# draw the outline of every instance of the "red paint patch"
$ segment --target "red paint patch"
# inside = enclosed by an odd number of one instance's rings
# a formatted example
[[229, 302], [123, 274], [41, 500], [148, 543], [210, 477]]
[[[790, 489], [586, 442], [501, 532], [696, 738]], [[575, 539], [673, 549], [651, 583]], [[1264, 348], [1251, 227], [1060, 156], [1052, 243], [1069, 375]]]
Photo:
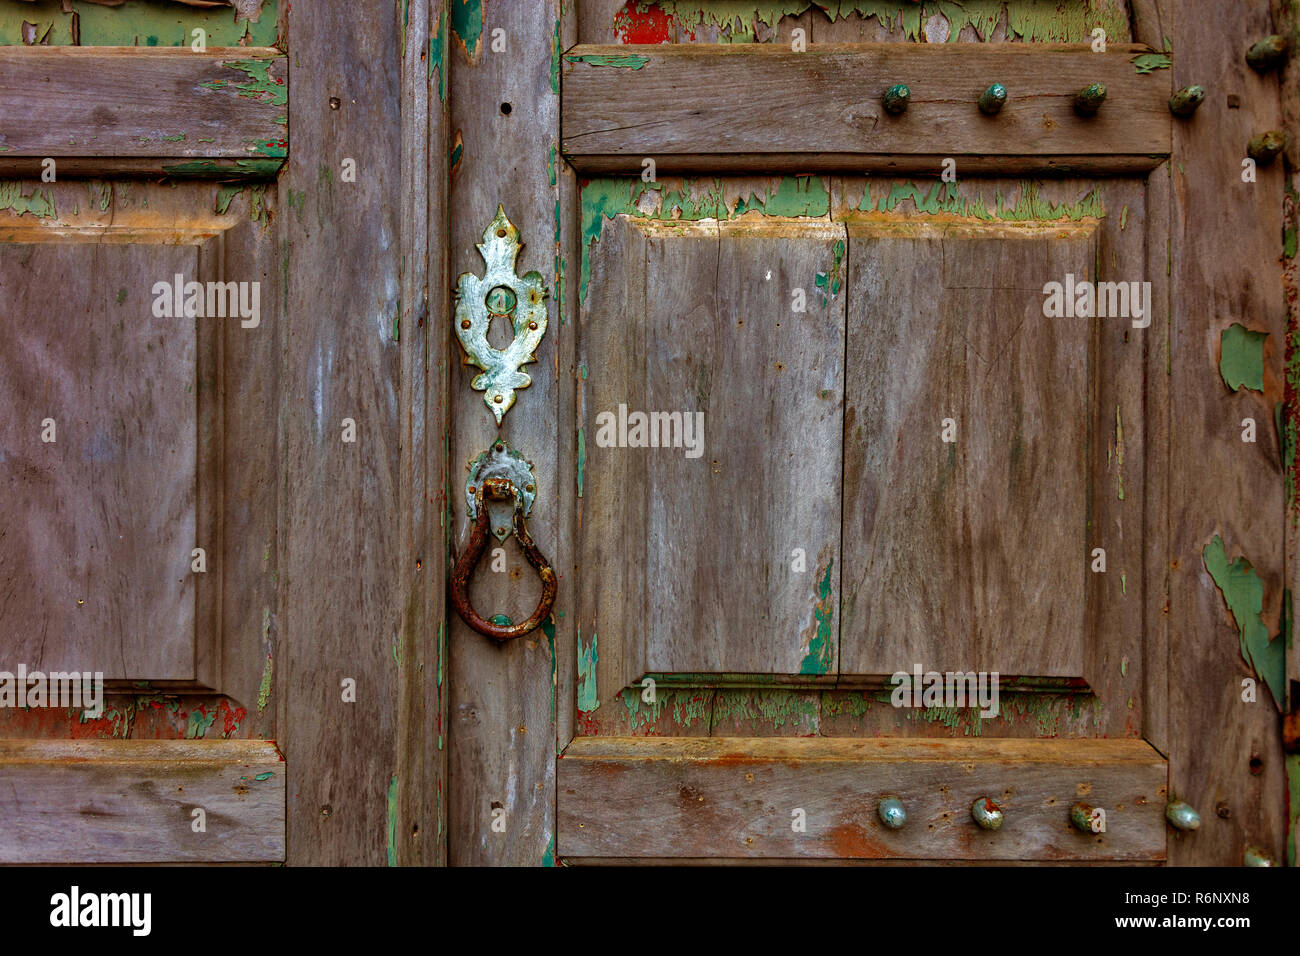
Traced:
[[645, 5], [637, 0], [628, 0], [623, 8], [616, 13], [613, 20], [613, 28], [620, 44], [663, 44], [672, 42], [673, 18], [660, 9], [657, 4]]
[[222, 719], [222, 738], [229, 738], [238, 730], [240, 722], [246, 717], [246, 711], [244, 707], [231, 708], [227, 699], [223, 697], [220, 702], [220, 715]]

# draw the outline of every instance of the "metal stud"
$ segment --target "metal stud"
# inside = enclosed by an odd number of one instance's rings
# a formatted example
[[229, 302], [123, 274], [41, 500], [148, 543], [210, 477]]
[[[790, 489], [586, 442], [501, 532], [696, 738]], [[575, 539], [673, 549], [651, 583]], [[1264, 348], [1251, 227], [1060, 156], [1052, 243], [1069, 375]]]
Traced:
[[885, 110], [891, 114], [897, 115], [906, 111], [910, 100], [910, 90], [906, 84], [896, 84], [885, 91], [882, 97], [882, 104]]
[[1278, 130], [1272, 130], [1258, 135], [1251, 139], [1247, 145], [1248, 156], [1256, 161], [1259, 166], [1269, 166], [1284, 147], [1286, 140], [1285, 132]]
[[1069, 816], [1071, 824], [1080, 832], [1091, 834], [1093, 833], [1092, 825], [1093, 807], [1089, 804], [1082, 802], [1076, 802], [1071, 806]]
[[1172, 114], [1181, 117], [1188, 117], [1194, 114], [1205, 98], [1205, 92], [1202, 86], [1192, 85], [1183, 88], [1172, 95], [1167, 103]]
[[994, 83], [987, 88], [978, 99], [978, 106], [981, 112], [986, 115], [993, 116], [1000, 112], [1005, 104], [1008, 94], [1005, 86], [999, 83]]
[[979, 797], [972, 806], [971, 814], [977, 824], [982, 828], [988, 830], [999, 830], [1003, 823], [1003, 812], [992, 800], [986, 797]]
[[893, 796], [887, 796], [880, 799], [878, 806], [878, 814], [881, 821], [888, 828], [897, 830], [902, 828], [906, 822], [906, 812], [901, 800]]
[[1260, 848], [1256, 846], [1249, 846], [1245, 849], [1243, 862], [1245, 867], [1274, 867], [1277, 865], [1273, 858]]
[[1286, 60], [1289, 48], [1288, 40], [1280, 35], [1270, 35], [1254, 44], [1246, 53], [1246, 62], [1257, 72], [1263, 73], [1281, 66]]
[[1107, 94], [1106, 87], [1100, 83], [1093, 83], [1079, 91], [1074, 97], [1074, 107], [1076, 112], [1084, 116], [1092, 116], [1096, 114], [1105, 100]]
[[1166, 818], [1171, 825], [1182, 831], [1194, 831], [1198, 829], [1201, 823], [1200, 817], [1196, 810], [1183, 801], [1172, 801], [1167, 804], [1165, 811]]

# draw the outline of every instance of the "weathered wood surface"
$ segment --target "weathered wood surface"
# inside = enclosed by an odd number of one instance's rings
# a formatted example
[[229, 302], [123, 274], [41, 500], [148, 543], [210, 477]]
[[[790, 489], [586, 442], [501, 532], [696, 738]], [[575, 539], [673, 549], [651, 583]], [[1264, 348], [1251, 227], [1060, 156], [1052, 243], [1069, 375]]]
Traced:
[[[641, 46], [634, 53], [619, 45], [578, 46], [565, 53], [562, 141], [563, 154], [581, 171], [639, 172], [643, 158], [652, 157], [663, 171], [705, 167], [714, 160], [727, 170], [798, 171], [861, 169], [866, 156], [888, 169], [934, 168], [942, 156], [1006, 157], [1019, 166], [1047, 168], [1057, 159], [1077, 166], [1096, 156], [1102, 168], [1152, 169], [1170, 151], [1169, 71], [1137, 72], [1130, 61], [1147, 47], [1113, 43], [1105, 55], [1077, 46], [880, 45], [847, 47], [825, 44], [797, 54], [782, 46]], [[1072, 105], [1075, 92], [1094, 81], [1107, 85], [1108, 102], [1094, 118], [1076, 116]], [[993, 77], [1008, 87], [1011, 96], [998, 117], [985, 117], [974, 104]], [[903, 81], [911, 88], [911, 104], [900, 117], [885, 113], [879, 99], [886, 88]]]
[[[1088, 275], [1096, 254], [1095, 225], [1013, 228], [995, 225], [959, 238], [907, 236], [904, 225], [850, 227], [848, 305], [855, 334], [849, 341], [844, 494], [846, 513], [843, 672], [868, 674], [910, 670], [914, 662], [940, 670], [988, 670], [1008, 675], [1083, 676], [1084, 662], [1085, 443], [1087, 436], [1089, 321], [1044, 318], [1041, 281]], [[952, 421], [954, 441], [941, 441], [946, 419]]]
[[576, 548], [580, 586], [576, 592], [578, 632], [575, 708], [582, 713], [592, 713], [645, 673], [647, 625], [650, 619], [646, 570], [650, 507], [649, 476], [643, 457], [647, 451], [599, 447], [596, 441], [596, 417], [602, 410], [615, 409], [620, 400], [641, 407], [646, 392], [647, 320], [646, 232], [622, 216], [603, 224], [599, 241], [589, 248], [590, 274], [587, 297], [580, 307], [579, 453], [582, 463]]
[[[559, 483], [558, 380], [573, 373], [556, 368], [561, 342], [574, 328], [561, 321], [556, 262], [560, 227], [559, 188], [548, 168], [559, 122], [559, 92], [551, 71], [562, 17], [558, 2], [483, 5], [481, 19], [453, 20], [448, 42], [452, 139], [462, 144], [454, 157], [451, 186], [450, 275], [483, 274], [484, 263], [476, 246], [500, 205], [521, 234], [517, 273], [540, 270], [547, 287], [548, 327], [534, 363], [524, 366], [533, 383], [521, 391], [499, 430], [480, 393], [469, 386], [478, 369], [458, 362], [462, 352], [456, 343], [448, 384], [452, 424], [448, 492], [453, 558], [464, 549], [469, 527], [463, 502], [466, 465], [500, 436], [533, 463], [539, 491], [527, 527], [560, 578], [553, 619], [525, 637], [500, 645], [472, 630], [453, 614], [448, 627], [450, 752], [449, 861], [453, 864], [539, 865], [553, 860], [556, 677], [555, 623], [572, 619], [573, 594], [560, 544], [571, 539], [560, 531], [559, 497], [573, 492]], [[472, 603], [486, 618], [499, 613], [520, 621], [535, 609], [541, 585], [511, 538], [505, 545], [506, 572], [493, 573], [489, 549], [470, 581]], [[497, 30], [506, 43], [505, 52], [489, 49]], [[450, 325], [450, 312], [429, 319]], [[504, 831], [492, 830], [497, 819], [504, 819]], [[494, 346], [506, 344], [490, 334]]]
[[[289, 863], [312, 865], [381, 865], [397, 850], [389, 802], [400, 789], [397, 729], [404, 667], [419, 667], [416, 649], [401, 644], [403, 612], [411, 595], [410, 555], [403, 550], [400, 483], [405, 414], [401, 411], [402, 351], [394, 328], [400, 316], [401, 276], [402, 107], [400, 14], [360, 18], [341, 5], [296, 5], [288, 19], [298, 57], [288, 102], [296, 140], [281, 187], [297, 197], [296, 208], [279, 218], [286, 310], [277, 330], [281, 360], [279, 521], [279, 601], [272, 626], [281, 643], [272, 662], [275, 681], [268, 706], [276, 708], [276, 732], [291, 775], [288, 832]], [[356, 182], [342, 181], [343, 159], [356, 159]], [[343, 442], [343, 419], [356, 422], [356, 443]], [[342, 681], [356, 680], [356, 703], [344, 702]]]
[[[30, 414], [15, 414], [7, 464], [28, 511], [2, 523], [9, 536], [1, 565], [12, 583], [31, 578], [0, 611], [17, 660], [31, 668], [103, 670], [109, 690], [137, 692], [217, 690], [229, 701], [206, 700], [206, 713], [241, 714], [216, 733], [274, 736], [269, 717], [256, 708], [269, 649], [276, 582], [276, 452], [274, 444], [278, 347], [274, 330], [280, 302], [279, 255], [269, 223], [276, 213], [274, 190], [255, 186], [236, 190], [198, 183], [164, 185], [66, 180], [54, 184], [16, 183], [13, 208], [0, 214], [0, 256], [7, 324], [17, 333], [1, 360], [25, 385], [9, 404], [13, 409], [72, 400], [64, 412], [46, 408], [34, 417], [35, 432], [21, 426]], [[170, 318], [153, 316], [154, 282], [172, 282], [178, 272], [187, 281], [259, 282], [259, 325], [245, 329], [238, 317]], [[36, 712], [3, 715], [6, 736], [25, 736], [46, 721]], [[38, 467], [16, 454], [32, 438], [51, 461]], [[58, 422], [58, 443], [40, 444], [40, 421], [48, 415]], [[206, 573], [190, 570], [195, 546], [206, 550]], [[188, 714], [202, 702], [178, 701], [168, 714]], [[108, 709], [133, 714], [134, 704], [120, 701]], [[130, 732], [128, 720], [114, 722], [112, 733]], [[36, 531], [34, 550], [18, 539]], [[81, 729], [98, 734], [98, 721]]]
[[42, 158], [73, 158], [78, 175], [144, 174], [185, 176], [210, 174], [224, 160], [223, 178], [273, 178], [287, 150], [287, 59], [273, 48], [222, 49], [199, 53], [183, 48], [0, 47], [0, 174], [39, 174]]
[[[1264, 684], [1242, 658], [1238, 628], [1204, 563], [1203, 551], [1218, 534], [1229, 558], [1246, 557], [1264, 586], [1261, 619], [1270, 634], [1278, 633], [1284, 588], [1283, 479], [1272, 422], [1274, 405], [1282, 400], [1286, 314], [1279, 265], [1284, 189], [1282, 162], [1258, 170], [1256, 183], [1241, 181], [1248, 139], [1281, 125], [1276, 75], [1259, 75], [1245, 63], [1244, 50], [1274, 30], [1266, 0], [1236, 3], [1229, 15], [1216, 3], [1171, 4], [1174, 87], [1200, 82], [1207, 87], [1207, 98], [1192, 121], [1175, 123], [1172, 175], [1172, 303], [1170, 391], [1177, 398], [1171, 431], [1169, 596], [1171, 641], [1169, 663], [1171, 793], [1197, 808], [1204, 822], [1198, 831], [1171, 839], [1170, 862], [1179, 865], [1240, 866], [1246, 845], [1258, 845], [1277, 860], [1283, 859], [1287, 799], [1278, 713]], [[1263, 392], [1229, 390], [1220, 373], [1221, 333], [1235, 322], [1268, 335], [1263, 352]], [[1249, 416], [1258, 422], [1257, 443], [1242, 442], [1242, 421]], [[1258, 679], [1256, 703], [1242, 701], [1242, 679]]]
[[445, 58], [429, 61], [430, 49], [446, 50], [447, 19], [443, 0], [411, 6], [403, 24], [405, 38], [401, 72], [402, 145], [401, 242], [403, 253], [398, 330], [401, 352], [400, 430], [401, 438], [400, 492], [401, 548], [399, 573], [405, 590], [400, 642], [406, 655], [399, 680], [397, 792], [390, 822], [393, 860], [400, 865], [442, 865], [446, 863], [447, 760], [445, 683], [447, 546], [448, 529], [445, 508], [447, 477], [449, 326], [441, 318], [449, 314], [450, 284], [448, 273], [448, 111]]
[[[72, 863], [277, 862], [285, 859], [286, 778], [284, 761], [272, 741], [146, 741], [0, 740], [0, 848], [0, 863]], [[194, 810], [203, 809], [205, 831], [196, 833]]]
[[[630, 411], [677, 412], [704, 423], [695, 448], [589, 448], [588, 455], [629, 456], [646, 474], [649, 526], [617, 529], [633, 540], [644, 535], [647, 599], [645, 668], [652, 672], [835, 673], [836, 661], [835, 608], [838, 604], [840, 533], [839, 473], [843, 399], [845, 296], [841, 288], [844, 228], [829, 222], [646, 224], [644, 266], [628, 261], [623, 267], [645, 276], [645, 378], [631, 393], [594, 395], [588, 414], [617, 413], [621, 403]], [[619, 487], [601, 482], [592, 493], [620, 495]]]
[[[574, 741], [559, 760], [557, 817], [562, 858], [684, 857], [999, 860], [1160, 860], [1165, 854], [1164, 802], [1167, 769], [1163, 758], [1142, 740], [1051, 741], [770, 738], [580, 738]], [[1068, 810], [1079, 799], [1106, 810], [1106, 833], [1084, 834], [1071, 827]], [[987, 795], [1004, 810], [1005, 822], [997, 832], [980, 830], [969, 814], [973, 801]], [[884, 793], [903, 799], [910, 819], [902, 830], [892, 831], [880, 824], [875, 806]], [[796, 808], [806, 813], [806, 830], [800, 833], [793, 825]]]
[[[153, 317], [153, 284], [179, 274], [198, 279], [200, 254], [197, 245], [40, 244], [0, 245], [0, 319], [8, 333], [0, 357], [0, 404], [8, 410], [0, 423], [1, 473], [7, 491], [0, 506], [0, 569], [5, 597], [0, 603], [0, 632], [6, 635], [8, 663], [46, 671], [100, 671], [109, 680], [194, 680], [200, 654], [195, 641], [210, 642], [215, 621], [196, 619], [196, 576], [190, 570], [192, 548], [206, 545], [217, 565], [219, 541], [198, 542], [196, 494], [199, 474], [198, 369], [199, 337], [219, 335], [219, 321]], [[54, 419], [56, 441], [42, 442], [45, 419]]]

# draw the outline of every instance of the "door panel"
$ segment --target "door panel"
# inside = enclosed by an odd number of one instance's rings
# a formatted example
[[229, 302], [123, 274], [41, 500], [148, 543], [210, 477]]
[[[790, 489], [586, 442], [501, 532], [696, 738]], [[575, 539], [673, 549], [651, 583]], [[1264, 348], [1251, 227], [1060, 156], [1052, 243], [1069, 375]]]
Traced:
[[[844, 248], [843, 228], [832, 224], [775, 226], [708, 222], [688, 227], [666, 224], [646, 227], [646, 391], [643, 409], [690, 414], [703, 428], [696, 447], [670, 452], [652, 447], [644, 452], [649, 506], [646, 570], [649, 606], [645, 670], [656, 673], [833, 673], [837, 644], [822, 609], [837, 602], [840, 541], [839, 473], [844, 363], [844, 298], [815, 287], [816, 277], [833, 275]], [[807, 311], [791, 311], [791, 292], [802, 288]], [[796, 548], [802, 569], [790, 571]]]
[[[1086, 453], [1090, 320], [1044, 317], [1042, 283], [1091, 276], [1098, 257], [1096, 223], [967, 226], [958, 232], [911, 221], [849, 227], [849, 378], [845, 457], [845, 600], [842, 674], [884, 674], [911, 670], [914, 661], [936, 671], [997, 671], [1004, 675], [1082, 677], [1085, 670]], [[934, 441], [950, 421], [952, 441]]]
[[[12, 411], [0, 426], [0, 446], [6, 450], [0, 480], [9, 491], [0, 507], [0, 526], [6, 530], [0, 573], [13, 590], [0, 612], [0, 631], [13, 636], [9, 652], [33, 670], [101, 671], [107, 679], [189, 680], [195, 678], [197, 631], [210, 632], [211, 622], [196, 622], [196, 577], [189, 568], [197, 540], [198, 439], [197, 332], [177, 329], [175, 320], [148, 319], [155, 279], [200, 273], [198, 246], [72, 245], [32, 244], [0, 246], [0, 321], [6, 329], [7, 346], [0, 354], [0, 404]], [[46, 419], [53, 419], [53, 442], [32, 441]]]
[[[1164, 859], [1167, 762], [1143, 737], [1165, 705], [1163, 690], [1150, 697], [1148, 671], [1159, 674], [1160, 629], [1146, 629], [1148, 556], [1163, 546], [1147, 494], [1146, 433], [1165, 395], [1151, 365], [1167, 314], [1151, 251], [1168, 245], [1162, 224], [1145, 215], [1151, 172], [1169, 151], [1168, 78], [1132, 67], [1138, 50], [900, 45], [791, 52], [782, 45], [722, 49], [578, 47], [566, 53], [562, 149], [581, 174], [643, 174], [581, 181], [583, 277], [580, 298], [577, 734], [557, 761], [559, 853], [570, 858]], [[803, 453], [784, 492], [757, 532], [769, 552], [762, 581], [747, 573], [751, 526], [723, 515], [702, 526], [718, 495], [665, 449], [593, 448], [594, 416], [653, 385], [664, 353], [707, 359], [712, 397], [751, 378], [763, 383], [747, 414], [707, 429], [710, 466], [729, 464], [737, 442], [758, 442], [772, 466]], [[770, 335], [785, 315], [765, 301], [770, 345], [755, 356], [739, 335], [766, 280], [765, 258], [791, 259], [809, 229], [844, 243], [804, 267], [835, 310], [839, 339], [814, 348], [839, 352], [844, 372], [814, 392], [765, 371], [790, 348]], [[998, 674], [999, 713], [948, 704], [898, 708], [890, 675], [924, 671]], [[1051, 284], [1152, 283], [1147, 315], [1050, 316], [1044, 304]], [[816, 516], [790, 510], [816, 475], [824, 506], [838, 505], [842, 529], [830, 549], [809, 556], [806, 588], [784, 590], [794, 539], [824, 545]], [[1111, 835], [1094, 839], [1069, 827], [1069, 805], [1091, 793], [1114, 819]], [[1071, 109], [1074, 93], [1100, 75], [1121, 107], [1099, 124]], [[698, 237], [744, 229], [783, 245], [712, 256]], [[896, 792], [919, 817], [903, 840], [880, 826], [874, 801]], [[985, 117], [972, 107], [992, 75], [1017, 91], [1011, 116]], [[814, 622], [827, 637], [822, 666], [809, 665], [809, 639], [796, 660], [778, 636]], [[932, 783], [916, 741], [938, 737], [961, 773]], [[1013, 821], [992, 840], [972, 822], [972, 801], [995, 798]], [[666, 408], [699, 395], [698, 375], [660, 376]], [[880, 91], [906, 78], [913, 104], [899, 117], [880, 110]], [[698, 99], [653, 92], [688, 75]], [[820, 403], [842, 388], [843, 413], [828, 417]], [[611, 336], [610, 313], [622, 309], [632, 332]], [[680, 244], [681, 256], [651, 254], [655, 241]], [[651, 527], [644, 570], [635, 533]], [[809, 813], [806, 832], [790, 826], [792, 808]], [[661, 178], [647, 185], [644, 158], [653, 158]], [[958, 181], [939, 176], [953, 155]], [[704, 328], [719, 350], [697, 346]]]

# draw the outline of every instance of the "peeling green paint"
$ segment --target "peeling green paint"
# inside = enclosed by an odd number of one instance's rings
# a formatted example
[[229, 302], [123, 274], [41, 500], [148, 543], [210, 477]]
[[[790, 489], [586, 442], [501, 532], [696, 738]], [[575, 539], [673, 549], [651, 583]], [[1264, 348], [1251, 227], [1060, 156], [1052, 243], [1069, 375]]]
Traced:
[[840, 292], [842, 285], [842, 266], [844, 251], [844, 241], [835, 241], [833, 248], [833, 263], [830, 273], [818, 272], [813, 283], [821, 291], [823, 304]]
[[736, 725], [749, 730], [761, 729], [765, 732], [777, 733], [788, 728], [798, 731], [816, 732], [821, 710], [820, 695], [782, 690], [745, 690], [741, 691], [718, 691], [714, 697], [711, 720], [714, 726], [726, 728]]
[[257, 781], [264, 781], [274, 776], [274, 772], [267, 771], [262, 773], [257, 774], [254, 778]]
[[188, 714], [185, 739], [200, 739], [204, 737], [217, 716], [215, 709], [211, 715], [205, 714], [203, 706], [197, 706]]
[[638, 179], [618, 178], [594, 179], [583, 184], [581, 192], [581, 220], [582, 264], [579, 288], [579, 302], [585, 303], [590, 274], [590, 253], [592, 244], [599, 240], [605, 220], [612, 220], [619, 215], [662, 221], [713, 219], [731, 220], [748, 213], [785, 217], [823, 217], [829, 214], [830, 194], [827, 182], [818, 176], [783, 177], [774, 188], [769, 186], [762, 197], [751, 190], [749, 197], [728, 195], [723, 179], [683, 179], [670, 186], [670, 180], [648, 183]]
[[446, 63], [447, 15], [445, 9], [439, 17], [437, 30], [431, 36], [429, 42], [429, 77], [432, 78], [436, 69], [438, 75], [439, 102], [445, 102], [446, 92], [447, 67]]
[[556, 843], [554, 831], [552, 832], [546, 848], [543, 854], [542, 863], [542, 867], [554, 867], [557, 865], [555, 855], [555, 847]]
[[[261, 713], [265, 708], [267, 704], [271, 693], [271, 689], [273, 669], [273, 660], [272, 655], [268, 653], [264, 670], [259, 687], [257, 701], [258, 712]], [[264, 608], [264, 619], [267, 614]]]
[[214, 202], [214, 212], [221, 214], [225, 214], [234, 198], [242, 191], [244, 187], [237, 185], [223, 185], [218, 188]]
[[1143, 53], [1132, 57], [1130, 61], [1134, 66], [1137, 74], [1148, 74], [1158, 69], [1171, 69], [1171, 57], [1166, 53]]
[[220, 179], [242, 178], [257, 179], [274, 179], [282, 166], [286, 153], [277, 157], [256, 158], [232, 160], [224, 158], [218, 159], [200, 159], [162, 166], [164, 174], [171, 178]]
[[469, 59], [473, 62], [477, 54], [478, 45], [483, 31], [484, 25], [481, 0], [450, 0], [450, 23], [452, 31], [460, 41]]
[[562, 50], [561, 29], [561, 22], [557, 19], [553, 28], [553, 42], [551, 56], [550, 80], [552, 90], [555, 94], [560, 94], [560, 79]]
[[817, 586], [817, 601], [814, 607], [815, 632], [810, 639], [805, 655], [801, 663], [799, 673], [817, 675], [829, 673], [834, 657], [834, 635], [833, 628], [834, 606], [831, 595], [832, 587], [831, 582], [834, 560], [828, 562], [824, 572]]
[[387, 795], [387, 863], [389, 867], [397, 865], [397, 852], [396, 848], [397, 840], [398, 812], [398, 777], [394, 774], [391, 779]]
[[590, 646], [584, 647], [581, 634], [577, 634], [578, 670], [578, 684], [577, 707], [581, 712], [594, 712], [599, 706], [596, 682], [596, 665], [598, 661], [597, 644], [597, 634], [592, 632]]
[[[273, 57], [264, 59], [232, 60], [222, 61], [222, 67], [244, 73], [247, 79], [232, 86], [239, 96], [278, 106], [288, 106], [288, 86], [282, 79], [270, 76], [270, 68], [278, 62]], [[214, 84], [200, 84], [208, 87]]]
[[1013, 202], [1003, 195], [1000, 187], [995, 190], [993, 209], [989, 210], [983, 196], [966, 197], [962, 195], [960, 184], [937, 182], [924, 189], [911, 182], [892, 184], [873, 201], [870, 181], [857, 209], [863, 212], [894, 212], [903, 202], [910, 202], [917, 212], [932, 215], [944, 214], [982, 220], [1015, 222], [1098, 219], [1105, 217], [1099, 189], [1094, 188], [1074, 202], [1052, 202], [1041, 197], [1041, 183], [1023, 180]]
[[1222, 539], [1216, 534], [1203, 551], [1204, 566], [1218, 587], [1239, 631], [1241, 655], [1268, 687], [1279, 705], [1285, 698], [1285, 637], [1271, 639], [1262, 617], [1264, 584], [1244, 557], [1237, 557], [1229, 564]]
[[578, 442], [576, 476], [577, 486], [577, 494], [578, 498], [583, 498], [583, 491], [584, 471], [586, 458], [585, 437], [585, 433], [583, 428], [579, 428], [577, 438]]
[[[258, 21], [237, 19], [237, 11], [225, 5], [210, 10], [172, 4], [162, 6], [152, 0], [126, 0], [118, 6], [76, 4], [80, 46], [171, 47], [189, 47], [193, 40], [192, 29], [203, 28], [207, 47], [272, 46], [277, 42], [278, 0], [264, 0]], [[63, 12], [60, 5], [52, 0], [42, 0], [36, 3], [0, 4], [0, 45], [22, 45], [21, 25], [23, 20], [34, 21], [43, 40], [41, 45], [68, 46], [73, 44], [71, 14]]]
[[0, 210], [7, 209], [18, 215], [30, 215], [40, 218], [57, 218], [53, 194], [39, 187], [34, 187], [30, 195], [23, 196], [21, 182], [17, 180], [0, 181]]
[[[782, 17], [799, 15], [809, 9], [819, 10], [833, 21], [856, 15], [866, 19], [873, 17], [888, 30], [901, 32], [909, 41], [925, 41], [924, 22], [938, 12], [949, 22], [948, 42], [955, 42], [968, 26], [983, 40], [990, 38], [1005, 15], [1008, 38], [1032, 42], [1089, 42], [1094, 27], [1102, 26], [1111, 42], [1121, 42], [1130, 38], [1127, 8], [1116, 0], [1088, 0], [1063, 4], [1050, 0], [931, 0], [924, 4], [901, 4], [895, 0], [770, 0], [759, 2], [736, 0], [660, 0], [656, 5], [675, 20], [692, 36], [704, 28], [717, 29], [721, 42], [755, 42], [760, 23], [775, 39], [775, 28]], [[638, 0], [637, 9], [643, 12], [649, 5], [648, 0]]]
[[1235, 392], [1243, 387], [1263, 392], [1263, 353], [1264, 341], [1270, 333], [1251, 330], [1235, 322], [1221, 333], [1220, 373], [1226, 385]]
[[649, 57], [637, 54], [590, 54], [588, 55], [568, 55], [563, 58], [571, 63], [583, 62], [596, 67], [606, 67], [639, 70], [649, 62]]

